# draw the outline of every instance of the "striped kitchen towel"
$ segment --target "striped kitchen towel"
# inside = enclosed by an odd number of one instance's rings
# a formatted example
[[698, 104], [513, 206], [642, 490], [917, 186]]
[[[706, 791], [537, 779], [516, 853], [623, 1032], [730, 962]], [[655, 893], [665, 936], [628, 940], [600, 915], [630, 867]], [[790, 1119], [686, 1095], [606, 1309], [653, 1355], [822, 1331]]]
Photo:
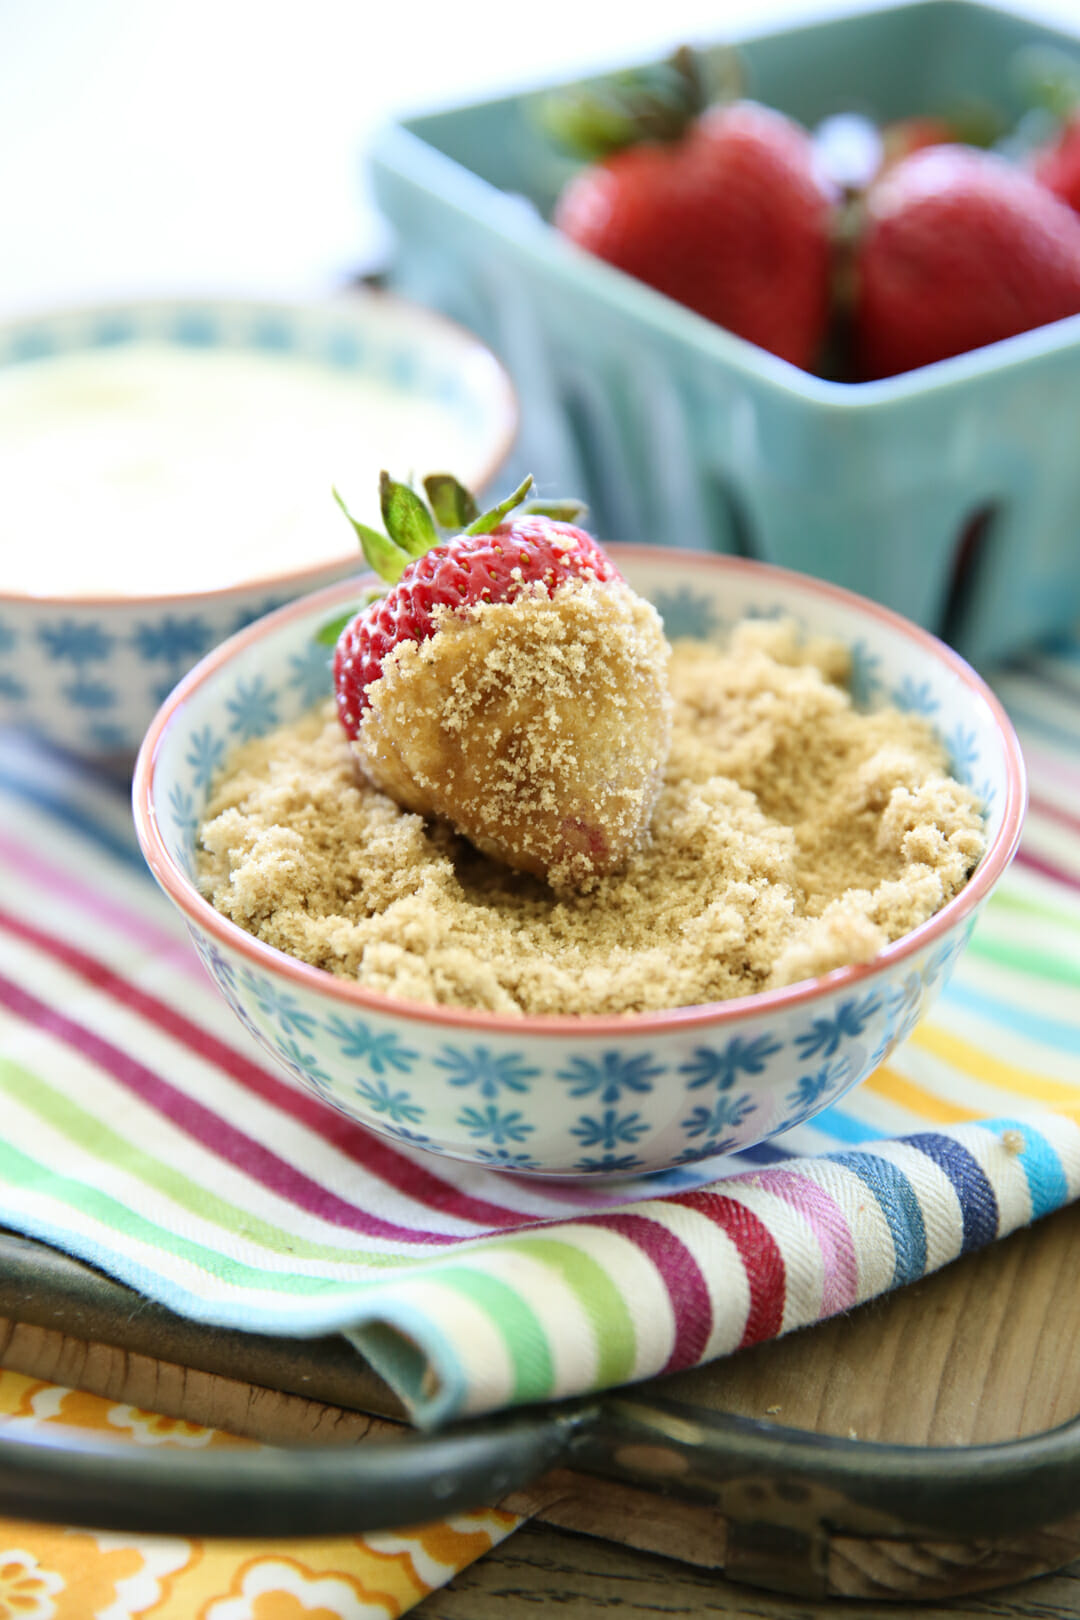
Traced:
[[985, 911], [950, 989], [901, 1050], [860, 1088], [804, 1126], [737, 1158], [612, 1187], [551, 1185], [435, 1158], [367, 1134], [273, 1071], [206, 978], [179, 920], [149, 877], [133, 842], [126, 790], [12, 735], [0, 739], [0, 1222], [87, 1259], [176, 1311], [220, 1326], [305, 1336], [341, 1329], [373, 1360], [422, 1423], [620, 1384], [702, 1361], [834, 1313], [917, 1277], [1073, 1199], [1080, 1183], [1080, 652], [1067, 648], [1003, 675], [997, 684], [1020, 729], [1032, 778], [1032, 807], [1021, 855]]

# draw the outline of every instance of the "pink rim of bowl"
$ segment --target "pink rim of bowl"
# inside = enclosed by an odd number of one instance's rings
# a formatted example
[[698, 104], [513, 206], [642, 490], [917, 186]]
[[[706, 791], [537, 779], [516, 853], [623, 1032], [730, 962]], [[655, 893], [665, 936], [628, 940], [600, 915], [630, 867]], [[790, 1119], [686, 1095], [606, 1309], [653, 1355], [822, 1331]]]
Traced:
[[[272, 574], [252, 576], [235, 583], [206, 590], [195, 588], [178, 591], [101, 596], [44, 592], [11, 592], [0, 589], [0, 604], [52, 604], [69, 609], [137, 606], [195, 601], [209, 603], [267, 593], [275, 595], [292, 594], [310, 581], [313, 588], [329, 573], [348, 566], [351, 554], [347, 529], [341, 557]], [[466, 484], [478, 491], [484, 489], [507, 460], [520, 426], [520, 404], [512, 378], [492, 350], [464, 326], [440, 313], [380, 289], [369, 294], [411, 319], [424, 322], [454, 336], [454, 340], [488, 357], [502, 394], [502, 420], [497, 439], [477, 468], [454, 469]], [[280, 304], [283, 310], [301, 312], [318, 306], [310, 304]], [[216, 299], [183, 299], [184, 304], [214, 303]]]
[[[508, 1015], [401, 1000], [373, 991], [289, 956], [255, 938], [215, 910], [172, 861], [158, 827], [153, 804], [154, 773], [162, 737], [187, 698], [238, 651], [260, 639], [267, 629], [307, 615], [315, 608], [330, 610], [355, 597], [370, 576], [360, 576], [325, 588], [260, 619], [212, 651], [177, 685], [154, 719], [140, 749], [133, 776], [133, 811], [137, 836], [151, 872], [188, 921], [263, 968], [348, 1005], [407, 1020], [537, 1036], [657, 1034], [679, 1028], [732, 1024], [763, 1013], [793, 1007], [826, 993], [865, 983], [948, 933], [983, 902], [1010, 864], [1019, 845], [1026, 806], [1026, 773], [1018, 738], [1003, 706], [986, 683], [957, 653], [926, 631], [896, 613], [843, 588], [783, 568], [739, 558], [692, 553], [695, 565], [793, 583], [803, 590], [873, 618], [921, 646], [940, 663], [945, 663], [990, 709], [1002, 737], [1006, 761], [1006, 798], [1000, 829], [965, 888], [929, 920], [885, 948], [869, 963], [839, 968], [816, 979], [729, 1000], [627, 1015]], [[621, 556], [663, 561], [672, 554], [664, 548], [614, 543], [606, 547], [617, 562]]]

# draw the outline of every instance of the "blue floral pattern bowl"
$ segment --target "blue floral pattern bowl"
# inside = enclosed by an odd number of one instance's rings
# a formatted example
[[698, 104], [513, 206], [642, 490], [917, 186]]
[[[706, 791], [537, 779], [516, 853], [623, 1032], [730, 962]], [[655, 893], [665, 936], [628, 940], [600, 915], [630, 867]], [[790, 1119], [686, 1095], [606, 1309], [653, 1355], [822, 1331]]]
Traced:
[[567, 1176], [657, 1171], [752, 1145], [807, 1119], [868, 1076], [909, 1033], [949, 976], [982, 904], [1016, 851], [1025, 804], [1024, 770], [1013, 728], [992, 693], [956, 654], [896, 615], [828, 584], [740, 559], [630, 547], [610, 548], [628, 579], [661, 610], [669, 635], [717, 636], [746, 615], [793, 616], [808, 632], [840, 638], [853, 650], [856, 698], [868, 706], [890, 704], [927, 715], [949, 745], [954, 772], [978, 792], [987, 816], [988, 850], [966, 888], [928, 922], [886, 949], [874, 962], [754, 997], [626, 1017], [511, 1017], [395, 1001], [292, 959], [246, 934], [204, 901], [192, 880], [196, 833], [212, 782], [235, 744], [293, 718], [330, 689], [327, 650], [313, 641], [315, 630], [358, 595], [355, 581], [326, 589], [247, 628], [209, 656], [182, 682], [155, 719], [135, 766], [134, 801], [138, 836], [156, 878], [184, 915], [201, 958], [233, 1011], [256, 1040], [297, 1082], [372, 1130], [424, 1150], [518, 1172]]
[[[506, 374], [481, 342], [445, 319], [382, 293], [358, 293], [339, 302], [308, 306], [183, 300], [74, 310], [0, 323], [0, 371], [7, 378], [51, 359], [144, 344], [173, 346], [186, 353], [225, 349], [320, 369], [378, 391], [398, 413], [424, 411], [429, 424], [454, 423], [450, 442], [469, 444], [468, 464], [454, 469], [475, 488], [484, 488], [509, 452], [517, 426], [517, 405]], [[45, 594], [12, 591], [0, 557], [0, 724], [21, 727], [86, 758], [130, 766], [153, 715], [182, 675], [204, 654], [240, 628], [295, 597], [356, 571], [356, 545], [349, 526], [342, 521], [340, 556], [288, 573], [272, 573], [221, 589], [197, 589], [188, 594], [105, 596], [66, 594], [62, 566]], [[96, 423], [88, 410], [87, 431], [92, 434]]]

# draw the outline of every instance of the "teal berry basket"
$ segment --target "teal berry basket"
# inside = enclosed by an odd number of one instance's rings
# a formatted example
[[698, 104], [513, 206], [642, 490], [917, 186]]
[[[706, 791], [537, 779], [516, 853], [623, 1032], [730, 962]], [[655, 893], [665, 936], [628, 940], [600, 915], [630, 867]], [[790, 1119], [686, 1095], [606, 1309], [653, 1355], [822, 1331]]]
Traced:
[[[951, 642], [981, 666], [1070, 629], [1080, 614], [1080, 315], [892, 379], [849, 385], [813, 376], [728, 333], [567, 242], [548, 222], [554, 199], [573, 166], [544, 133], [538, 113], [544, 89], [407, 120], [381, 133], [372, 156], [376, 194], [398, 237], [391, 281], [412, 298], [434, 305], [478, 333], [500, 355], [516, 382], [522, 406], [521, 455], [547, 490], [583, 492], [601, 536], [747, 555], [831, 580], [883, 603]], [[1044, 44], [1080, 54], [1080, 40], [1015, 15], [960, 0], [929, 1], [726, 42], [737, 46], [749, 94], [812, 127], [829, 114], [854, 110], [882, 120], [942, 110], [975, 97], [1012, 122], [1022, 111], [1014, 73], [1018, 50]]]

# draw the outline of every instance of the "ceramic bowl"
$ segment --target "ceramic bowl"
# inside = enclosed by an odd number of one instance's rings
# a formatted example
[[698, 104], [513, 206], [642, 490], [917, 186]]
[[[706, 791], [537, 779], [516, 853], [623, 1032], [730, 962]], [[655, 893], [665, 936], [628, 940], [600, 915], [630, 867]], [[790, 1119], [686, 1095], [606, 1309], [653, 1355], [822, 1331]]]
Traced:
[[[148, 356], [179, 350], [187, 367], [223, 352], [253, 358], [276, 391], [279, 419], [296, 399], [298, 418], [311, 403], [311, 379], [329, 380], [333, 421], [367, 434], [356, 458], [374, 469], [360, 488], [347, 464], [312, 480], [309, 512], [304, 494], [289, 520], [311, 549], [310, 560], [267, 568], [256, 542], [236, 565], [237, 526], [251, 522], [250, 540], [261, 540], [260, 523], [277, 521], [271, 504], [251, 516], [255, 493], [272, 503], [282, 465], [280, 418], [264, 444], [245, 441], [246, 463], [229, 463], [230, 417], [223, 416], [221, 446], [206, 432], [195, 443], [211, 476], [216, 458], [225, 463], [225, 485], [207, 495], [205, 523], [219, 526], [212, 558], [191, 568], [190, 576], [158, 593], [144, 574], [123, 590], [115, 553], [96, 562], [113, 586], [95, 594], [85, 558], [112, 541], [105, 518], [100, 532], [80, 532], [80, 556], [40, 569], [17, 556], [18, 535], [0, 540], [0, 725], [16, 725], [82, 756], [128, 768], [159, 704], [200, 657], [242, 626], [288, 600], [357, 570], [354, 533], [332, 504], [331, 482], [340, 483], [357, 514], [377, 523], [377, 473], [380, 463], [407, 477], [403, 445], [434, 467], [453, 457], [452, 471], [477, 490], [488, 484], [510, 450], [518, 422], [515, 396], [505, 372], [481, 342], [442, 317], [386, 294], [360, 290], [333, 303], [305, 306], [239, 302], [171, 301], [75, 310], [0, 324], [0, 467], [32, 409], [35, 432], [22, 440], [26, 454], [48, 462], [73, 511], [69, 528], [78, 532], [78, 494], [95, 477], [93, 455], [109, 418], [110, 360], [120, 349]], [[144, 434], [136, 408], [126, 405], [105, 453], [116, 479], [137, 486], [149, 466], [164, 492], [145, 505], [148, 517], [162, 513], [189, 446]], [[51, 361], [94, 360], [58, 402], [40, 403]], [[163, 543], [147, 522], [146, 553]], [[77, 566], [84, 578], [74, 590], [69, 571]], [[199, 484], [183, 490], [202, 505]]]
[[300, 600], [243, 631], [208, 656], [179, 686], [153, 721], [136, 765], [133, 797], [138, 835], [154, 875], [187, 920], [197, 951], [227, 1002], [261, 1047], [299, 1083], [372, 1130], [428, 1151], [518, 1172], [568, 1176], [657, 1171], [751, 1145], [807, 1119], [865, 1078], [905, 1038], [948, 978], [982, 905], [1016, 851], [1025, 803], [1024, 769], [1015, 733], [994, 695], [955, 653], [899, 617], [836, 587], [745, 560], [613, 545], [611, 552], [632, 584], [657, 604], [670, 635], [718, 636], [745, 615], [790, 615], [809, 632], [840, 638], [853, 649], [855, 697], [870, 707], [888, 703], [926, 715], [950, 748], [954, 773], [975, 789], [986, 811], [989, 847], [967, 886], [933, 918], [865, 964], [754, 997], [642, 1015], [511, 1017], [396, 1001], [294, 960], [248, 935], [203, 900], [192, 879], [196, 832], [212, 782], [234, 744], [297, 716], [329, 690], [326, 649], [313, 642], [313, 633], [358, 594], [354, 581]]
[[[1080, 395], [1080, 315], [891, 379], [852, 384], [812, 376], [707, 321], [565, 240], [549, 222], [554, 199], [575, 165], [547, 134], [539, 106], [551, 87], [413, 117], [384, 131], [371, 155], [376, 196], [396, 231], [393, 283], [409, 296], [441, 309], [479, 333], [508, 364], [523, 402], [522, 445], [526, 465], [544, 466], [555, 488], [572, 489], [588, 501], [597, 530], [629, 540], [723, 550], [817, 575], [871, 597], [943, 636], [980, 667], [1037, 639], [1068, 630], [1080, 614], [1077, 518], [1080, 507], [1080, 461], [1072, 450]], [[1029, 16], [961, 0], [918, 0], [912, 4], [868, 8], [780, 29], [762, 28], [745, 8], [746, 36], [719, 41], [713, 57], [718, 82], [730, 78], [729, 45], [736, 44], [747, 93], [813, 128], [831, 114], [856, 111], [884, 120], [986, 103], [1012, 124], [1024, 110], [1016, 56], [1032, 46], [1060, 48], [1080, 60], [1076, 7], [1063, 33]]]

